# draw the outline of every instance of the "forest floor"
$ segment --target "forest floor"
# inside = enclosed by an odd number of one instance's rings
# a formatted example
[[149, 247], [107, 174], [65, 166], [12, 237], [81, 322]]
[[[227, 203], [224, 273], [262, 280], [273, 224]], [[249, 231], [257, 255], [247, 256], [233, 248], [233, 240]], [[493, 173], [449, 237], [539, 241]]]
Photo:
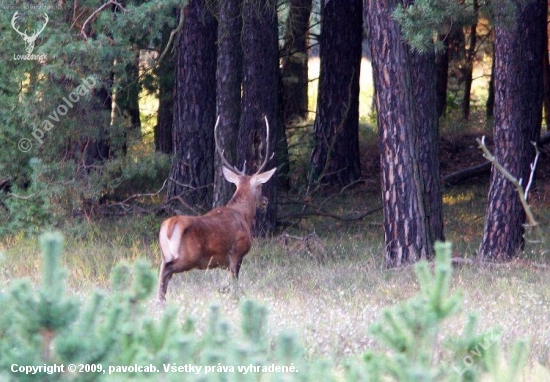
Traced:
[[[299, 201], [300, 193], [280, 195], [282, 228], [272, 239], [258, 239], [243, 263], [239, 284], [246, 297], [260, 302], [269, 309], [269, 336], [285, 331], [297, 332], [307, 357], [323, 356], [341, 362], [348, 357], [356, 358], [369, 349], [384, 349], [367, 332], [367, 328], [380, 317], [383, 309], [412, 297], [419, 289], [412, 266], [390, 271], [383, 267], [383, 236], [381, 211], [375, 211], [363, 218], [354, 220], [361, 212], [375, 210], [380, 204], [378, 155], [374, 145], [363, 158], [364, 183], [335, 195], [316, 196], [308, 203], [335, 215], [352, 217], [344, 220], [312, 215], [305, 219], [293, 219], [290, 214], [303, 207]], [[451, 291], [462, 290], [464, 297], [461, 312], [448, 321], [441, 332], [441, 338], [452, 338], [462, 333], [468, 314], [477, 314], [479, 332], [498, 328], [505, 355], [517, 338], [529, 339], [530, 347], [529, 363], [523, 374], [525, 380], [550, 380], [550, 276], [547, 243], [527, 243], [524, 254], [515, 261], [497, 266], [459, 265], [454, 268]], [[159, 262], [157, 232], [163, 216], [135, 216], [97, 221], [67, 221], [62, 231], [66, 239], [64, 257], [69, 293], [85, 298], [96, 288], [109, 289], [109, 274], [115, 264], [122, 260], [131, 262], [144, 257], [156, 268]], [[489, 179], [487, 175], [444, 188], [444, 208], [446, 235], [453, 244], [453, 255], [473, 259], [481, 237]], [[226, 281], [226, 272], [218, 270], [188, 272], [173, 278], [169, 286], [168, 301], [179, 308], [181, 317], [191, 316], [197, 321], [197, 331], [204, 332], [210, 305], [219, 305], [226, 320], [237, 330], [240, 313], [239, 305], [227, 295], [218, 292], [218, 287]], [[2, 238], [0, 244], [4, 257], [0, 271], [0, 290], [6, 289], [13, 279], [26, 276], [36, 283], [40, 281], [41, 258], [36, 238], [21, 235]], [[441, 144], [442, 176], [485, 161], [475, 141], [482, 133], [446, 133]], [[549, 189], [550, 159], [544, 153], [539, 168], [540, 180], [532, 202], [545, 233], [550, 223]], [[152, 298], [150, 311], [156, 309]]]

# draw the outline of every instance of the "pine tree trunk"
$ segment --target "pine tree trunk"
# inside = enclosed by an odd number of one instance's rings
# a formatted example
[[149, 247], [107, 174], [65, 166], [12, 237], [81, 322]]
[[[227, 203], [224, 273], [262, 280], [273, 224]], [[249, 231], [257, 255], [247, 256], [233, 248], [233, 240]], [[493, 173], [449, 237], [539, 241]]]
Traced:
[[[514, 23], [502, 26], [497, 23], [495, 29], [495, 59], [494, 154], [499, 163], [518, 179], [523, 179], [524, 185], [529, 176], [531, 162], [534, 157], [534, 150], [530, 142], [539, 140], [542, 112], [543, 88], [542, 84], [543, 78], [542, 68], [546, 22], [546, 3], [535, 0], [517, 5]], [[525, 214], [513, 185], [493, 168], [483, 238], [479, 253], [484, 259], [501, 260], [508, 260], [518, 255], [524, 244], [524, 232]]]
[[312, 0], [290, 0], [288, 17], [286, 25], [285, 38], [285, 48], [283, 52], [282, 75], [282, 98], [283, 120], [286, 127], [296, 121], [306, 119], [308, 112], [308, 40], [309, 21], [312, 7]]
[[[86, 166], [91, 166], [105, 161], [109, 159], [111, 150], [109, 124], [110, 120], [110, 116], [109, 118], [101, 119], [95, 128], [100, 131], [96, 132], [94, 131], [88, 136], [83, 144], [85, 161]], [[96, 101], [92, 107], [96, 113], [101, 116], [109, 117], [112, 110], [112, 98], [109, 90], [105, 87], [101, 87], [101, 88], [91, 91]]]
[[347, 186], [360, 178], [359, 144], [358, 130], [359, 114], [359, 81], [361, 58], [362, 28], [362, 0], [352, 0], [347, 2], [323, 1], [320, 47], [321, 64], [318, 95], [317, 112], [314, 127], [314, 139], [311, 157], [312, 172], [309, 182], [318, 182], [336, 186]]
[[[544, 108], [544, 121], [548, 130], [550, 127], [550, 65], [548, 43], [548, 26], [545, 30], [545, 41], [543, 55], [543, 74], [544, 98], [543, 102]], [[550, 1], [548, 1], [547, 6], [550, 12]]]
[[415, 110], [415, 120], [419, 149], [419, 159], [423, 182], [424, 208], [429, 229], [428, 233], [430, 246], [437, 240], [444, 241], [442, 191], [439, 164], [439, 119], [437, 107], [437, 96], [436, 81], [432, 80], [437, 77], [437, 73], [433, 48], [431, 52], [425, 53], [409, 52], [410, 58], [411, 77], [413, 88], [413, 98]]
[[[157, 124], [154, 128], [154, 133], [155, 151], [169, 154], [173, 153], [172, 133], [173, 123], [174, 87], [175, 58], [173, 54], [166, 54], [159, 66], [155, 69], [155, 73], [158, 79], [159, 105], [157, 115]], [[164, 49], [167, 45], [172, 28], [165, 26], [163, 28], [161, 38], [161, 49]]]
[[171, 168], [168, 189], [168, 198], [179, 196], [190, 206], [200, 209], [209, 209], [211, 205], [211, 195], [208, 191], [213, 181], [214, 150], [213, 131], [216, 115], [216, 54], [217, 24], [212, 14], [206, 9], [206, 0], [190, 0], [185, 10], [185, 22], [177, 45], [176, 74], [176, 88], [174, 104], [174, 141], [175, 153]]
[[[276, 2], [272, 0], [245, 0], [243, 6], [243, 30], [242, 34], [243, 66], [242, 107], [238, 147], [238, 159], [240, 166], [246, 161], [249, 174], [256, 171], [266, 155], [271, 155], [276, 146], [279, 120], [279, 105], [278, 27], [277, 23]], [[256, 219], [255, 235], [264, 235], [273, 231], [276, 223], [277, 202], [276, 193], [276, 176], [263, 185], [263, 194], [268, 200], [268, 205], [265, 213], [258, 212]], [[269, 141], [270, 153], [265, 153], [265, 128], [264, 115], [268, 119], [270, 126], [270, 134]], [[276, 166], [276, 157], [267, 164], [266, 170]]]
[[447, 36], [440, 36], [441, 42], [442, 40], [444, 46], [444, 50], [436, 55], [435, 61], [436, 65], [436, 80], [437, 102], [437, 112], [439, 117], [443, 116], [445, 113], [447, 105], [447, 90], [448, 80], [449, 58], [449, 46]]
[[379, 144], [381, 159], [382, 187], [385, 240], [385, 263], [388, 268], [432, 257], [433, 252], [430, 235], [430, 228], [424, 205], [424, 194], [425, 187], [422, 175], [421, 156], [421, 147], [418, 142], [418, 131], [416, 125], [413, 85], [417, 82], [411, 76], [411, 61], [408, 49], [402, 41], [400, 28], [391, 15], [398, 2], [394, 0], [367, 0], [366, 14], [371, 48], [374, 81], [377, 92], [376, 102], [378, 118]]
[[141, 89], [141, 85], [139, 79], [139, 53], [135, 55], [135, 61], [127, 64], [125, 70], [126, 80], [120, 84], [120, 89], [117, 93], [117, 103], [121, 110], [123, 110], [130, 119], [131, 125], [131, 130], [137, 132], [137, 135], [141, 135], [141, 125], [139, 105], [139, 94]]
[[[241, 110], [242, 57], [241, 40], [242, 21], [241, 14], [241, 0], [220, 0], [219, 5], [218, 47], [217, 68], [217, 111], [219, 119], [218, 134], [218, 139], [227, 160], [232, 164], [237, 164], [237, 142]], [[220, 206], [225, 205], [232, 195], [234, 187], [223, 178], [221, 160], [216, 154], [215, 176], [213, 198], [213, 206]]]
[[466, 64], [464, 76], [464, 94], [462, 102], [462, 108], [463, 118], [468, 121], [470, 114], [471, 90], [473, 78], [473, 67], [475, 59], [477, 38], [477, 26], [478, 10], [479, 8], [477, 0], [474, 0], [473, 2], [475, 22], [470, 26], [469, 37], [469, 46], [466, 52]]
[[488, 97], [486, 103], [486, 114], [487, 118], [492, 118], [494, 115], [494, 102], [495, 98], [494, 87], [494, 79], [495, 65], [494, 42], [493, 43], [493, 53], [491, 71], [489, 83], [488, 88]]

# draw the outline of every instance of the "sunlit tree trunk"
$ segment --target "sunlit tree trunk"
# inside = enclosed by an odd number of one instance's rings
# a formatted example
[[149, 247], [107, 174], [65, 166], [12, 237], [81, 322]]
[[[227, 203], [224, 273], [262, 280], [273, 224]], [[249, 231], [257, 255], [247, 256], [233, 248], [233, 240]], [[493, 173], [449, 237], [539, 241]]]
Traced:
[[[427, 158], [422, 159], [423, 141], [419, 139], [419, 134], [435, 128], [432, 122], [420, 126], [419, 121], [422, 117], [414, 98], [422, 91], [430, 92], [432, 110], [425, 112], [429, 118], [436, 116], [435, 85], [427, 86], [426, 82], [435, 82], [435, 60], [426, 56], [412, 54], [401, 38], [401, 31], [391, 14], [399, 2], [395, 0], [366, 0], [366, 14], [372, 58], [374, 83], [376, 88], [376, 100], [379, 136], [378, 140], [380, 148], [385, 240], [385, 266], [393, 267], [433, 256], [430, 219], [425, 204], [426, 184], [422, 162], [431, 160], [432, 154]], [[424, 78], [427, 74], [420, 70], [422, 63], [426, 64], [430, 59], [433, 78]], [[437, 143], [429, 142], [432, 146]]]

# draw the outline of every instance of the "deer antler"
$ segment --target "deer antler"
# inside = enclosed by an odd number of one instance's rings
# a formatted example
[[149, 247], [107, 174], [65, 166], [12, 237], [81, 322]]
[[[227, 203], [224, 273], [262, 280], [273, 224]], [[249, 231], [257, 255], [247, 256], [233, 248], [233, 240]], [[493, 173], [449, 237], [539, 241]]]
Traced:
[[[216, 150], [220, 156], [221, 160], [225, 167], [226, 167], [235, 173], [239, 175], [246, 175], [246, 161], [244, 162], [242, 171], [233, 166], [228, 162], [224, 156], [224, 151], [220, 147], [217, 135], [217, 130], [219, 123], [220, 116], [218, 116], [215, 126], [214, 131], [215, 144]], [[265, 167], [267, 165], [268, 161], [272, 159], [274, 155], [274, 153], [269, 157], [269, 136], [270, 128], [267, 117], [265, 115], [264, 118], [266, 125], [266, 144], [265, 157], [263, 162], [256, 172], [255, 175], [259, 174]]]
[[217, 129], [219, 124], [219, 120], [220, 118], [218, 115], [215, 126], [214, 131], [215, 144], [216, 150], [220, 156], [221, 159], [224, 166], [235, 173], [242, 176], [243, 175], [247, 175], [243, 172], [246, 170], [246, 162], [243, 167], [243, 171], [238, 170], [235, 166], [233, 166], [228, 162], [224, 156], [224, 152], [220, 147], [217, 135]]
[[264, 114], [264, 118], [266, 125], [266, 147], [264, 160], [260, 167], [258, 169], [255, 174], [259, 174], [265, 167], [267, 165], [268, 161], [272, 159], [274, 155], [274, 153], [273, 152], [271, 156], [269, 156], [269, 140], [270, 142], [269, 136], [270, 128], [268, 120], [266, 116]]

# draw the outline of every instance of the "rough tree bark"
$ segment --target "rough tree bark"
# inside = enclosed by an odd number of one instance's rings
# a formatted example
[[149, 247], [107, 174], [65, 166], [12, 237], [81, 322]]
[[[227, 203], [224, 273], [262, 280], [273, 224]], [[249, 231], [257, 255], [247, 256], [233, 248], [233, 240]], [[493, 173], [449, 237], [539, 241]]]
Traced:
[[353, 0], [344, 2], [324, 0], [322, 4], [322, 28], [320, 40], [320, 51], [321, 63], [318, 94], [317, 113], [314, 125], [314, 139], [311, 157], [312, 172], [310, 176], [310, 182], [320, 182], [335, 186], [347, 186], [360, 178], [360, 171], [358, 127], [359, 119], [359, 81], [361, 57], [362, 27], [362, 0]]
[[[494, 117], [494, 154], [500, 164], [518, 179], [523, 179], [524, 185], [529, 176], [530, 170], [529, 166], [534, 157], [534, 150], [530, 142], [538, 140], [541, 128], [543, 89], [543, 76], [542, 69], [546, 20], [546, 2], [533, 0], [516, 3], [514, 22], [500, 25], [497, 20], [495, 30], [495, 61], [494, 84], [495, 94]], [[485, 259], [498, 260], [508, 260], [518, 255], [524, 244], [524, 232], [525, 214], [515, 189], [500, 173], [493, 168], [483, 238], [479, 250], [480, 256]]]
[[185, 22], [177, 45], [176, 72], [176, 87], [174, 105], [174, 121], [173, 141], [175, 154], [172, 162], [168, 187], [168, 198], [180, 196], [185, 203], [198, 209], [208, 209], [211, 205], [209, 187], [213, 181], [214, 161], [213, 129], [216, 116], [216, 55], [217, 23], [206, 6], [206, 0], [190, 0], [184, 10]]
[[423, 182], [423, 196], [424, 208], [429, 229], [428, 233], [429, 243], [433, 244], [436, 240], [444, 241], [443, 207], [439, 163], [439, 119], [437, 107], [437, 94], [436, 81], [432, 80], [437, 77], [437, 73], [433, 48], [430, 52], [422, 53], [414, 52], [409, 48], [411, 79], [413, 90], [413, 98], [416, 134], [418, 140], [420, 169]]
[[379, 144], [381, 159], [381, 167], [385, 241], [386, 248], [385, 261], [386, 266], [392, 267], [432, 257], [433, 253], [429, 223], [424, 204], [424, 193], [425, 187], [421, 162], [421, 147], [419, 143], [414, 97], [413, 85], [422, 79], [412, 79], [410, 51], [402, 41], [400, 28], [391, 15], [399, 2], [395, 0], [367, 0], [365, 9], [371, 48], [374, 81], [376, 89], [376, 102], [378, 118]]
[[[217, 82], [217, 114], [219, 118], [218, 138], [226, 157], [230, 163], [236, 164], [237, 152], [237, 142], [241, 110], [242, 57], [241, 40], [242, 18], [241, 0], [219, 0], [218, 33]], [[233, 185], [226, 181], [222, 174], [221, 167], [221, 159], [216, 156], [213, 202], [214, 207], [225, 205], [233, 193]]]
[[[243, 66], [242, 107], [238, 147], [238, 160], [240, 167], [246, 161], [248, 172], [255, 172], [262, 162], [265, 156], [272, 153], [265, 153], [265, 129], [264, 114], [270, 123], [270, 135], [269, 139], [271, 151], [275, 149], [277, 140], [277, 127], [280, 122], [278, 104], [279, 98], [278, 30], [276, 7], [276, 0], [245, 0], [243, 4], [243, 25], [242, 32]], [[256, 217], [255, 235], [262, 235], [269, 234], [275, 228], [276, 220], [276, 176], [263, 186], [263, 195], [269, 200], [265, 213], [259, 212]], [[268, 163], [267, 170], [276, 166], [276, 157]]]

